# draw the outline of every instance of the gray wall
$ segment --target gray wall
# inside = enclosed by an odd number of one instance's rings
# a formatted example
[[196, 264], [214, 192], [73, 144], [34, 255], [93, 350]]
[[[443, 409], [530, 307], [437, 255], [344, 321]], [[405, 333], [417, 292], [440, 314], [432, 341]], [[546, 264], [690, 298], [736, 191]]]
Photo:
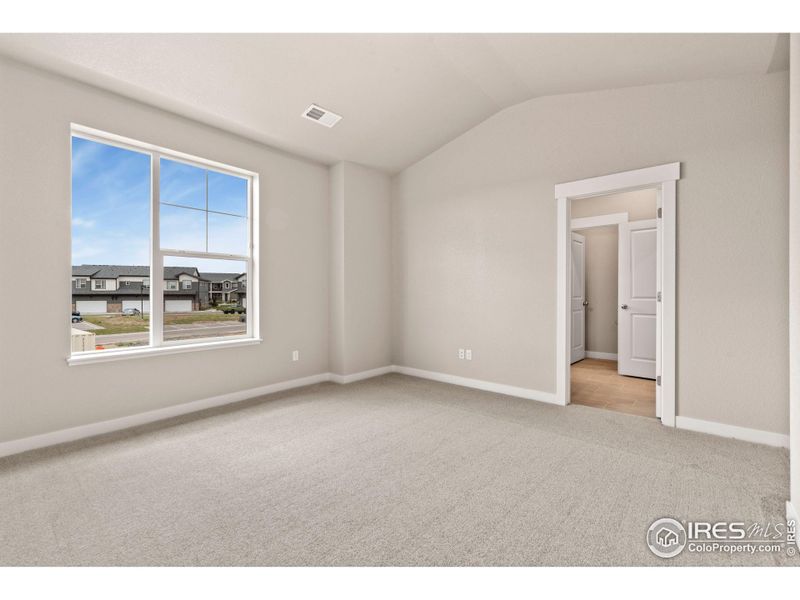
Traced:
[[617, 329], [618, 317], [617, 313], [618, 283], [618, 225], [576, 230], [585, 237], [585, 281], [586, 299], [589, 303], [586, 308], [585, 347], [588, 352], [617, 353]]
[[571, 218], [577, 218], [627, 212], [630, 221], [649, 219], [656, 217], [656, 191], [652, 189], [646, 189], [614, 194], [591, 198], [576, 199], [571, 201]]
[[[12, 294], [0, 293], [0, 314], [5, 315], [0, 346], [0, 442], [127, 415], [328, 371], [328, 284], [329, 216], [327, 167], [282, 153], [163, 111], [10, 62], [0, 60], [0, 192], [3, 196], [0, 220], [0, 251], [3, 281], [24, 276], [25, 286]], [[260, 174], [261, 293], [262, 345], [70, 367], [65, 363], [70, 350], [67, 318], [70, 299], [70, 121], [256, 171]], [[292, 349], [300, 349], [301, 361], [291, 362]]]
[[[757, 77], [658, 85], [536, 99], [502, 111], [399, 174], [394, 180], [393, 216], [394, 270], [393, 352], [396, 364], [551, 392], [555, 391], [556, 209], [553, 187], [556, 183], [676, 161], [682, 162], [682, 179], [678, 185], [677, 411], [679, 415], [781, 433], [788, 432], [788, 73], [783, 72]], [[473, 348], [474, 361], [459, 361], [456, 353], [458, 347]]]
[[[575, 230], [585, 236], [585, 248], [586, 292], [589, 303], [586, 312], [586, 350], [590, 351], [617, 354], [618, 258], [618, 225], [609, 226]], [[635, 191], [592, 198], [572, 200], [571, 208], [572, 218], [596, 216], [616, 213], [627, 212], [630, 221], [656, 218], [656, 190], [640, 190]]]
[[342, 162], [330, 168], [329, 174], [330, 188], [330, 246], [329, 285], [330, 292], [329, 319], [330, 328], [329, 337], [329, 365], [332, 373], [345, 374], [345, 279], [344, 275], [345, 255], [345, 190], [344, 186], [345, 172], [345, 164]]
[[[551, 392], [555, 389], [555, 183], [673, 161], [684, 163], [678, 188], [678, 415], [785, 433], [788, 429], [788, 189], [788, 74], [654, 86], [537, 99], [508, 109], [471, 130], [394, 178], [389, 210], [386, 177], [353, 164], [330, 169], [130, 100], [0, 59], [0, 186], [3, 209], [0, 219], [0, 251], [4, 279], [26, 272], [26, 313], [36, 317], [4, 319], [0, 351], [0, 442], [328, 371], [348, 373], [393, 363]], [[70, 279], [69, 126], [72, 121], [258, 171], [261, 176], [261, 304], [263, 345], [74, 367], [66, 366]], [[340, 298], [342, 345], [328, 343], [336, 297]], [[1, 294], [1, 314], [17, 314], [20, 303], [10, 294]], [[343, 268], [341, 293], [333, 289], [335, 264]], [[458, 361], [456, 349], [472, 348], [474, 361]], [[329, 185], [342, 185], [340, 215]], [[341, 233], [341, 263], [330, 255]], [[290, 361], [293, 348], [302, 351], [299, 363]], [[85, 394], [90, 381], [103, 393]], [[347, 331], [357, 351], [348, 355]], [[357, 216], [349, 223], [348, 198]], [[391, 261], [391, 302], [387, 265]], [[342, 347], [341, 362], [331, 349]]]
[[346, 375], [391, 365], [390, 323], [391, 291], [390, 265], [391, 261], [390, 207], [391, 193], [389, 176], [373, 169], [349, 162], [342, 162], [331, 168], [331, 318], [330, 361], [332, 373]]
[[791, 472], [791, 501], [795, 511], [800, 510], [800, 34], [791, 34], [790, 58], [791, 62], [791, 166], [790, 177], [791, 199], [791, 243], [790, 250], [791, 272], [790, 276], [791, 328], [791, 438], [790, 442]]

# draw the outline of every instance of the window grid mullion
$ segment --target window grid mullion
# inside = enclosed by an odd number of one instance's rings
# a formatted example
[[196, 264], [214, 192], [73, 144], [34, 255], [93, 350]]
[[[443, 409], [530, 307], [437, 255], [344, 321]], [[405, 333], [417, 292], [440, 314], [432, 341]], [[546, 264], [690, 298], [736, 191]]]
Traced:
[[231, 213], [215, 210], [207, 210], [203, 208], [192, 207], [165, 201], [161, 200], [161, 204], [178, 208], [203, 212], [207, 212], [213, 214], [217, 214], [229, 216], [239, 218], [246, 218], [248, 217], [239, 214]]
[[204, 172], [205, 176], [205, 222], [206, 226], [205, 237], [205, 249], [207, 253], [209, 250], [208, 238], [209, 230], [209, 216], [208, 209], [209, 211], [208, 188], [208, 172], [207, 168]]
[[152, 155], [151, 182], [152, 187], [151, 198], [152, 203], [151, 214], [151, 245], [150, 310], [150, 338], [151, 346], [158, 347], [163, 344], [163, 317], [164, 299], [163, 256], [160, 245], [160, 154], [155, 151]]

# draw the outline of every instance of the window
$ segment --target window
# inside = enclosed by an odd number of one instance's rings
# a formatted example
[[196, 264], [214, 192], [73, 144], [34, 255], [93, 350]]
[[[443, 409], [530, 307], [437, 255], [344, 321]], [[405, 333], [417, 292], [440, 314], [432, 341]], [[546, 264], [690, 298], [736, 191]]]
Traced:
[[76, 288], [82, 289], [87, 287], [87, 280], [83, 278], [79, 278], [75, 280]]
[[[256, 314], [246, 314], [242, 297], [216, 309], [222, 298], [209, 294], [210, 284], [221, 281], [254, 276], [253, 192], [257, 174], [74, 125], [72, 132], [72, 253], [73, 275], [92, 273], [92, 291], [109, 290], [114, 295], [79, 293], [82, 279], [76, 279], [72, 309], [81, 311], [85, 322], [72, 325], [72, 364], [132, 356], [209, 347], [209, 342], [223, 342], [227, 345], [257, 342]], [[178, 283], [182, 274], [191, 277]], [[152, 279], [153, 270], [161, 276]]]
[[[202, 327], [197, 327], [197, 332], [219, 339], [241, 336], [247, 329], [250, 317], [240, 303], [229, 298], [222, 298], [220, 294], [210, 294], [207, 289], [192, 293], [186, 292], [174, 293], [166, 296], [165, 320], [173, 317], [182, 322], [192, 303], [197, 303], [202, 317]], [[241, 274], [247, 271], [248, 265], [246, 261], [237, 261], [187, 257], [165, 256], [165, 276], [178, 269], [189, 270], [196, 275], [199, 281], [210, 281], [222, 274], [227, 276], [231, 273]], [[164, 327], [164, 339], [169, 342], [185, 339], [197, 334], [194, 329], [187, 327], [176, 328], [172, 327]]]

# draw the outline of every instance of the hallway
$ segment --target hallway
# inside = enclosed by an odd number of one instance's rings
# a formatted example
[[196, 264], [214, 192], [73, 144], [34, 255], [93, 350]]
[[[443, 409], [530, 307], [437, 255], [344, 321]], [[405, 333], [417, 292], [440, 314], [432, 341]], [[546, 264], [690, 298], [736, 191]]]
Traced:
[[648, 417], [655, 417], [655, 381], [633, 377], [622, 376], [617, 373], [617, 361], [592, 359], [587, 358], [571, 365], [571, 403]]

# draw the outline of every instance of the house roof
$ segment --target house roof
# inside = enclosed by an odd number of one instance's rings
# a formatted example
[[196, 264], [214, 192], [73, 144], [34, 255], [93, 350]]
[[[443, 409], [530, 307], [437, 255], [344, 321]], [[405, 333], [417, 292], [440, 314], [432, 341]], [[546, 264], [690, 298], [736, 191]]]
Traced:
[[242, 273], [199, 273], [200, 277], [205, 280], [209, 281], [213, 283], [217, 283], [225, 281], [229, 281], [234, 282], [238, 280]]
[[[72, 275], [97, 278], [102, 278], [115, 279], [119, 277], [150, 277], [150, 267], [145, 265], [72, 265]], [[179, 275], [183, 273], [196, 277], [200, 277], [198, 270], [194, 267], [174, 266], [164, 266], [164, 279], [178, 279]]]
[[72, 265], [72, 276], [91, 276], [98, 272], [101, 267], [97, 265]]

